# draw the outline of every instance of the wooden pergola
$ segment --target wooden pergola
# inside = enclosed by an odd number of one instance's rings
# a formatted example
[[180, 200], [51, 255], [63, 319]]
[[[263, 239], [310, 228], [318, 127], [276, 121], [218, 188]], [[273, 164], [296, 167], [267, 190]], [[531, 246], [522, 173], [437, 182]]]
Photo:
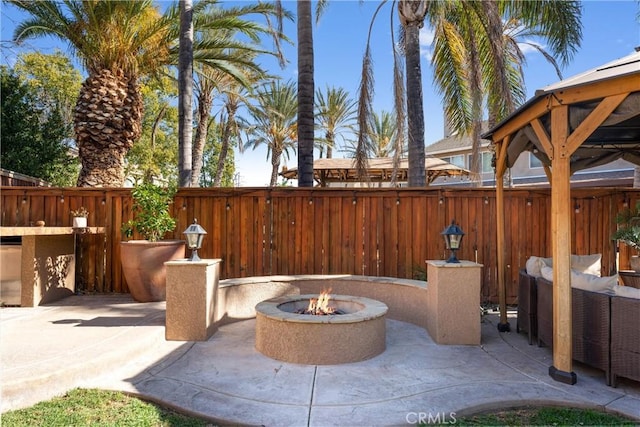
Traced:
[[[330, 183], [362, 182], [357, 169], [354, 159], [340, 158], [332, 158], [328, 159], [314, 159], [314, 179], [320, 187], [325, 187]], [[469, 171], [435, 157], [426, 157], [425, 162], [425, 168], [427, 180], [427, 185], [440, 177], [460, 177], [469, 175]], [[368, 162], [367, 173], [369, 181], [377, 183], [390, 182], [393, 172], [393, 158], [370, 158]], [[396, 181], [405, 182], [408, 178], [408, 159], [402, 159], [399, 164]], [[288, 169], [284, 166], [280, 175], [288, 179], [297, 179], [298, 173], [297, 168]]]
[[501, 316], [498, 329], [502, 331], [510, 330], [506, 316], [505, 251], [505, 226], [503, 177], [507, 168], [512, 166], [522, 152], [529, 151], [541, 160], [551, 185], [551, 232], [553, 263], [553, 291], [554, 311], [553, 364], [549, 369], [549, 375], [557, 381], [573, 384], [578, 380], [572, 369], [572, 314], [570, 273], [571, 251], [571, 199], [570, 176], [576, 171], [607, 163], [621, 158], [640, 166], [640, 51], [538, 90], [533, 98], [482, 137], [494, 141], [496, 156], [497, 248], [498, 285]]

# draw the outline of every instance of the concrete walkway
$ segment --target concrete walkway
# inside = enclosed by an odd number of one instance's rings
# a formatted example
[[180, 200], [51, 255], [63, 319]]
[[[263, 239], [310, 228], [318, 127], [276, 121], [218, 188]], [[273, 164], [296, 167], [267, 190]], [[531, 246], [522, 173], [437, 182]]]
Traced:
[[[403, 322], [387, 320], [387, 349], [383, 354], [364, 362], [332, 366], [313, 366], [284, 363], [265, 357], [254, 349], [254, 319], [222, 327], [208, 342], [169, 342], [164, 339], [164, 303], [135, 303], [126, 295], [103, 296], [73, 296], [54, 304], [32, 308], [0, 308], [2, 411], [28, 406], [76, 387], [92, 387], [122, 390], [223, 423], [276, 426], [310, 426], [401, 425], [438, 420], [442, 422], [483, 410], [547, 403], [604, 409], [640, 419], [640, 383], [622, 379], [617, 389], [606, 386], [603, 373], [576, 363], [574, 369], [578, 375], [578, 384], [571, 386], [553, 381], [547, 373], [553, 357], [548, 349], [528, 345], [525, 335], [496, 332], [496, 314], [482, 316], [482, 346], [437, 346], [423, 329]], [[515, 319], [510, 320], [515, 331]]]

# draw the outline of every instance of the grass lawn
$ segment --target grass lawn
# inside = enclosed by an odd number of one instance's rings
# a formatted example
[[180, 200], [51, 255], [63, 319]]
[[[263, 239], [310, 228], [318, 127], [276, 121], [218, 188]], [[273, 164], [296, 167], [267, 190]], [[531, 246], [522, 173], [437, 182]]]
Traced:
[[[165, 427], [190, 427], [213, 426], [213, 424], [199, 418], [183, 415], [158, 405], [119, 392], [90, 389], [75, 389], [63, 396], [39, 403], [31, 407], [3, 413], [0, 420], [3, 427], [45, 426], [50, 427], [106, 426]], [[528, 408], [504, 411], [456, 419], [455, 425], [501, 426], [505, 425], [572, 426], [637, 425], [634, 421], [612, 414], [591, 410], [553, 407], [555, 408]]]
[[581, 409], [561, 407], [545, 407], [541, 408], [526, 408], [501, 411], [480, 415], [462, 418], [456, 421], [456, 425], [469, 426], [525, 426], [619, 426], [623, 425], [634, 426], [638, 424], [634, 421], [621, 416], [590, 409]]

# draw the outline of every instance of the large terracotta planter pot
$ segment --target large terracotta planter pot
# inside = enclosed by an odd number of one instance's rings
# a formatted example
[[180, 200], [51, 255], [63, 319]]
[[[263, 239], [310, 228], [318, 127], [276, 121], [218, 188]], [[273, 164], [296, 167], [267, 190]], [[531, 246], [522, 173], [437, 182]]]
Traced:
[[133, 240], [120, 243], [121, 255], [121, 262], [125, 279], [132, 297], [138, 302], [164, 301], [166, 297], [166, 268], [164, 263], [172, 260], [185, 258], [185, 242], [181, 240], [168, 240], [153, 242], [145, 240]]

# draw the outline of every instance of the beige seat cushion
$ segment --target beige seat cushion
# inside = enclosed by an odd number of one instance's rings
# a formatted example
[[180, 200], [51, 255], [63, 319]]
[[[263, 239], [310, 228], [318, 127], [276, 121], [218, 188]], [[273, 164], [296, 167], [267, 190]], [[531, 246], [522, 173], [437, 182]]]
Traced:
[[[613, 292], [614, 286], [618, 286], [618, 275], [600, 277], [592, 274], [582, 273], [571, 269], [571, 287], [588, 291], [597, 292]], [[549, 267], [543, 267], [541, 270], [541, 276], [547, 280], [553, 281], [553, 269]]]
[[616, 285], [613, 289], [615, 295], [629, 298], [640, 299], [640, 288], [635, 288], [628, 286], [624, 286]]

